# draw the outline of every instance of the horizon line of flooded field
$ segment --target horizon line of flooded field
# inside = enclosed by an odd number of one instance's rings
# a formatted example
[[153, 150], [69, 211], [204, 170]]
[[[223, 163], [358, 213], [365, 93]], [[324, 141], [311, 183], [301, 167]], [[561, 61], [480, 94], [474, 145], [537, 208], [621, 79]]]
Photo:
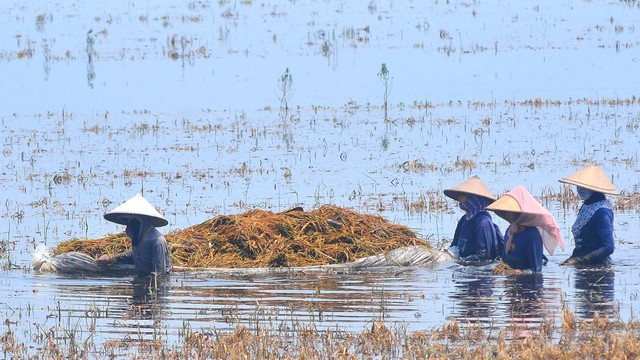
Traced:
[[[9, 76], [0, 86], [3, 116], [67, 111], [84, 114], [141, 110], [182, 113], [202, 109], [238, 112], [278, 107], [284, 99], [293, 107], [336, 106], [343, 104], [407, 104], [417, 99], [420, 103], [530, 101], [540, 98], [557, 100], [633, 98], [637, 93], [632, 69], [639, 63], [633, 49], [638, 47], [634, 14], [640, 10], [636, 2], [622, 1], [612, 3], [604, 1], [520, 6], [501, 1], [489, 4], [450, 1], [401, 4], [392, 1], [347, 4], [331, 1], [269, 3], [249, 1], [200, 1], [177, 4], [162, 2], [151, 4], [126, 3], [100, 6], [94, 3], [6, 3], [0, 10], [4, 37], [0, 37], [0, 62]], [[387, 89], [383, 89], [379, 76], [382, 63], [388, 68]], [[288, 73], [292, 79], [288, 93], [282, 94], [281, 80]]]

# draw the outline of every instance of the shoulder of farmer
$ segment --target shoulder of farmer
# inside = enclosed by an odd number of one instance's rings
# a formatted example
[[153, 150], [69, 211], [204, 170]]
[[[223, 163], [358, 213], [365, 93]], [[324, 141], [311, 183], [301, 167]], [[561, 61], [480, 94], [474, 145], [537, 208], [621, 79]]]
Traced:
[[473, 217], [477, 220], [475, 221], [477, 225], [478, 226], [487, 227], [491, 227], [492, 230], [494, 226], [494, 224], [491, 215], [486, 211], [482, 211], [478, 213]]
[[523, 237], [525, 237], [531, 239], [541, 239], [541, 234], [537, 227], [527, 226], [521, 233]]
[[147, 243], [149, 248], [154, 249], [164, 249], [161, 251], [167, 251], [168, 246], [165, 238], [162, 234], [158, 232], [156, 235], [149, 239]]
[[493, 223], [493, 218], [492, 218], [490, 213], [486, 210], [482, 210], [474, 216], [479, 221], [487, 221]]
[[168, 249], [168, 244], [165, 237], [161, 235], [161, 236], [157, 238], [156, 243], [157, 244], [161, 246], [166, 249], [167, 247]]
[[610, 248], [609, 252], [613, 252], [614, 244], [614, 239], [613, 234], [614, 230], [613, 217], [613, 213], [610, 209], [602, 208], [595, 212], [592, 218], [589, 222], [594, 236], [604, 243], [604, 244]]
[[163, 234], [158, 230], [159, 229], [154, 228], [153, 229], [145, 234], [145, 239], [143, 240], [150, 241], [165, 241]]
[[604, 225], [613, 223], [613, 216], [614, 218], [613, 212], [611, 209], [602, 207], [595, 211], [590, 220], [591, 221], [595, 222], [597, 224], [602, 224]]

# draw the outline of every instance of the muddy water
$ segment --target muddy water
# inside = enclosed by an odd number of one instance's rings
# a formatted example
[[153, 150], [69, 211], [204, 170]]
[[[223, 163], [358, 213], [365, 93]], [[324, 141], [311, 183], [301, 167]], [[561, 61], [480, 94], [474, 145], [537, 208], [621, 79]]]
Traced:
[[[377, 318], [411, 329], [431, 329], [453, 319], [499, 328], [514, 322], [537, 325], [542, 319], [557, 322], [564, 306], [584, 319], [598, 312], [629, 321], [638, 302], [637, 244], [639, 206], [627, 195], [628, 205], [616, 211], [616, 251], [612, 268], [589, 271], [558, 266], [573, 250], [570, 228], [580, 204], [561, 202], [556, 195], [565, 189], [556, 181], [589, 163], [599, 163], [620, 190], [631, 196], [639, 189], [637, 132], [640, 125], [638, 94], [638, 43], [634, 21], [640, 11], [636, 2], [520, 5], [511, 3], [428, 2], [408, 5], [397, 2], [358, 4], [331, 2], [223, 2], [141, 3], [101, 6], [90, 3], [6, 3], [0, 6], [0, 69], [0, 120], [3, 128], [0, 212], [3, 268], [0, 284], [3, 315], [26, 334], [58, 326], [83, 330], [99, 341], [114, 339], [150, 339], [165, 334], [176, 340], [187, 329], [224, 332], [238, 325], [361, 329]], [[33, 273], [30, 269], [31, 252], [37, 245], [53, 246], [72, 237], [97, 238], [123, 229], [102, 219], [102, 213], [141, 191], [171, 222], [165, 231], [185, 228], [219, 214], [231, 214], [257, 208], [279, 211], [300, 205], [308, 210], [327, 203], [382, 215], [389, 220], [409, 226], [435, 246], [448, 243], [460, 212], [441, 192], [474, 174], [479, 176], [499, 195], [521, 183], [551, 210], [559, 223], [568, 248], [554, 255], [540, 277], [489, 276], [490, 267], [474, 268], [445, 263], [432, 269], [391, 269], [349, 274], [282, 272], [263, 274], [176, 274], [151, 295], [146, 283], [130, 278], [82, 278]], [[389, 68], [387, 120], [382, 106], [385, 88], [379, 76], [382, 62]], [[282, 78], [288, 68], [292, 81], [290, 91], [284, 93]]]

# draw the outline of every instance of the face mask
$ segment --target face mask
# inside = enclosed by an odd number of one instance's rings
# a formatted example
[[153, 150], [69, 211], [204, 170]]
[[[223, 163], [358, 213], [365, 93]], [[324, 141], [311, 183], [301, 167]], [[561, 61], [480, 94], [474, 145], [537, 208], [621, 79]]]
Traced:
[[459, 203], [459, 207], [466, 212], [472, 209], [471, 203], [469, 199], [468, 199], [464, 201]]
[[138, 243], [140, 239], [139, 240], [139, 236], [140, 222], [136, 219], [131, 219], [127, 224], [127, 226], [125, 230], [126, 234], [130, 237], [134, 246], [137, 246]]
[[460, 208], [466, 212], [468, 219], [484, 209], [485, 205], [482, 200], [478, 197], [474, 195], [468, 195], [467, 200], [460, 202]]
[[577, 188], [577, 192], [581, 200], [585, 201], [591, 197], [593, 193], [593, 191], [579, 186]]

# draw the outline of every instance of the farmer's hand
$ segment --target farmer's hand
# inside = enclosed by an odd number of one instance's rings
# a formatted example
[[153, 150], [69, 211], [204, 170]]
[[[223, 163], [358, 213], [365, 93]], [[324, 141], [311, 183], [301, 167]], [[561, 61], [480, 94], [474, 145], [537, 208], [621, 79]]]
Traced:
[[105, 266], [109, 265], [114, 262], [114, 261], [111, 256], [110, 256], [106, 254], [102, 254], [96, 261], [96, 263], [101, 266]]
[[582, 262], [578, 259], [580, 258], [573, 257], [570, 257], [560, 264], [561, 265], [574, 265], [579, 264]]

